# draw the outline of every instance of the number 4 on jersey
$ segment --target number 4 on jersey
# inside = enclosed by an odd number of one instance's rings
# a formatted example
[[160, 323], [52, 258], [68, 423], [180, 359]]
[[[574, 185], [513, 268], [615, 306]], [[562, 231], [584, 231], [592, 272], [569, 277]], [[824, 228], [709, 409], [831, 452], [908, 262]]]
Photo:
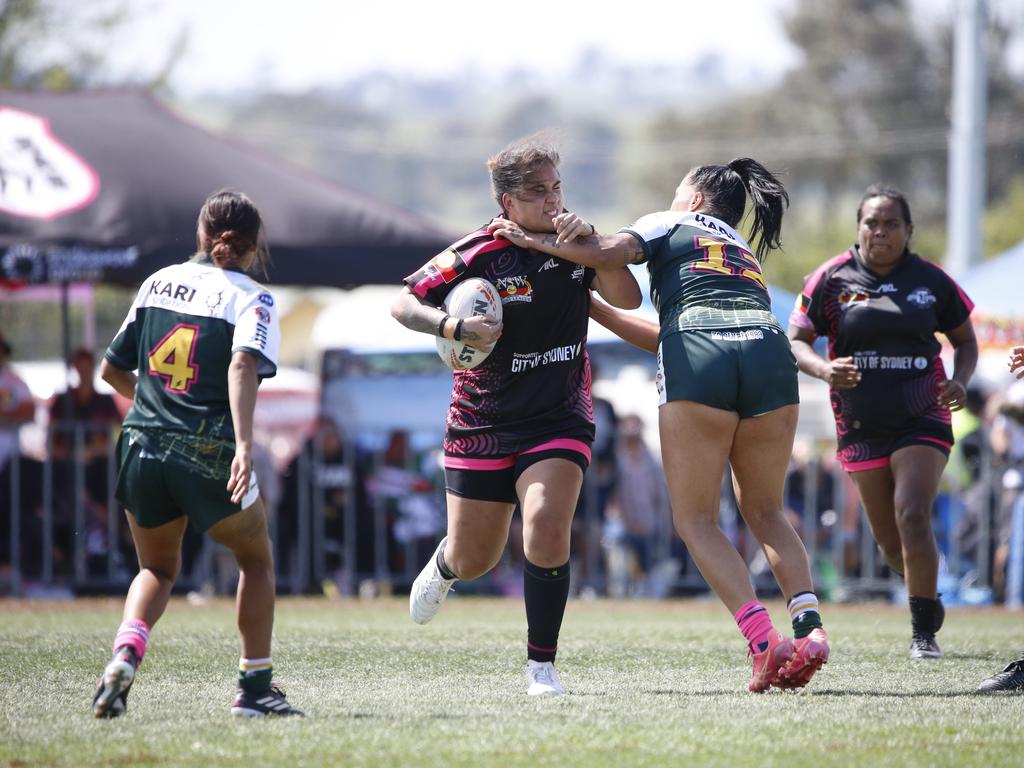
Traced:
[[165, 388], [172, 393], [186, 393], [198, 376], [198, 367], [194, 362], [195, 345], [199, 332], [199, 326], [181, 323], [174, 327], [150, 352], [148, 357], [149, 373], [165, 379]]

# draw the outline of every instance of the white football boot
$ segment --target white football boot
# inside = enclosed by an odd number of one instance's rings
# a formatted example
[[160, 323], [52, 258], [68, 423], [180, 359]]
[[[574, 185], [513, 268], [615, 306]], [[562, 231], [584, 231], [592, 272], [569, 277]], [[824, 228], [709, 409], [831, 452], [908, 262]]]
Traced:
[[527, 694], [531, 696], [551, 696], [564, 695], [566, 691], [560, 681], [554, 666], [552, 662], [540, 662], [528, 659], [526, 674], [529, 685]]
[[409, 606], [411, 618], [418, 624], [424, 624], [430, 621], [437, 613], [451, 588], [458, 579], [444, 579], [437, 566], [437, 557], [446, 545], [447, 537], [444, 537], [414, 582], [410, 591]]

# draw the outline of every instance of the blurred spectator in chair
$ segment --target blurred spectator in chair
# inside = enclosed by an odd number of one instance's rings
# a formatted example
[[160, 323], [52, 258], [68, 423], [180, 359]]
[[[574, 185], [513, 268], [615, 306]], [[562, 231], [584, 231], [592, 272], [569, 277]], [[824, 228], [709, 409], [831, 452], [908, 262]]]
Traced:
[[658, 536], [672, 518], [662, 469], [643, 439], [644, 423], [638, 415], [625, 415], [619, 421], [616, 448], [616, 475], [613, 493], [606, 510], [605, 543], [609, 550], [609, 593], [616, 597], [637, 594], [648, 594], [647, 578], [653, 565], [654, 549]]
[[[49, 419], [52, 436], [51, 448], [59, 487], [67, 489], [60, 495], [58, 517], [70, 525], [77, 493], [83, 493], [86, 512], [85, 546], [90, 571], [103, 572], [106, 566], [107, 542], [108, 495], [111, 491], [108, 482], [108, 462], [111, 458], [112, 432], [120, 426], [121, 416], [112, 397], [95, 390], [95, 358], [90, 350], [80, 347], [72, 354], [71, 363], [77, 375], [78, 385], [57, 396], [51, 405]], [[77, 466], [83, 466], [84, 488], [77, 488]]]

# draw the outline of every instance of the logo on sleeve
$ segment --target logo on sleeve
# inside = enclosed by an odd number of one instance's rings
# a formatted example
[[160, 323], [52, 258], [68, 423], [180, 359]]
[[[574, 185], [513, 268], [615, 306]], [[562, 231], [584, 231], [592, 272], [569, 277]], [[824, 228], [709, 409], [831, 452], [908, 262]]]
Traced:
[[273, 296], [269, 293], [263, 293], [258, 296], [258, 301], [262, 304], [268, 307], [274, 307], [274, 301]]
[[257, 318], [258, 322], [262, 323], [269, 324], [271, 320], [271, 316], [268, 310], [263, 307], [256, 307], [255, 310], [255, 314]]
[[433, 267], [440, 275], [445, 283], [450, 283], [467, 267], [462, 258], [452, 247], [438, 254], [429, 262], [428, 267]]
[[907, 299], [912, 303], [922, 308], [928, 307], [935, 303], [937, 299], [927, 287], [920, 287], [908, 294]]

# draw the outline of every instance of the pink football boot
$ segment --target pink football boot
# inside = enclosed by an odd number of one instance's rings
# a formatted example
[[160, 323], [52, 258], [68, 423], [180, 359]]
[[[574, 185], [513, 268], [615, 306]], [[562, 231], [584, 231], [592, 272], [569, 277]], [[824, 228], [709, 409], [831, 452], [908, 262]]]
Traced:
[[808, 635], [793, 641], [795, 650], [792, 656], [780, 672], [773, 684], [777, 687], [785, 689], [792, 689], [804, 687], [808, 684], [815, 673], [826, 663], [829, 657], [830, 649], [827, 634], [823, 628], [816, 628]]
[[753, 661], [753, 674], [747, 689], [751, 692], [762, 692], [768, 689], [777, 679], [780, 673], [795, 652], [794, 642], [788, 638], [773, 630], [768, 637], [768, 647], [760, 653], [748, 653]]

